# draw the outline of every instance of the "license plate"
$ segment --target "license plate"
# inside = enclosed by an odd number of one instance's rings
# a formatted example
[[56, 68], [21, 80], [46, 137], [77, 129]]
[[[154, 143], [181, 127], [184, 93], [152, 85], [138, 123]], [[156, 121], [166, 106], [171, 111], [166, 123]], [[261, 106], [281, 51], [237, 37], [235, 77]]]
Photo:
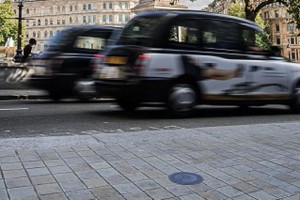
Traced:
[[104, 62], [108, 64], [114, 64], [121, 65], [126, 64], [127, 60], [127, 58], [125, 57], [112, 56], [108, 56], [106, 57]]
[[121, 69], [117, 67], [103, 67], [100, 72], [100, 78], [105, 79], [121, 79], [123, 78], [123, 74]]

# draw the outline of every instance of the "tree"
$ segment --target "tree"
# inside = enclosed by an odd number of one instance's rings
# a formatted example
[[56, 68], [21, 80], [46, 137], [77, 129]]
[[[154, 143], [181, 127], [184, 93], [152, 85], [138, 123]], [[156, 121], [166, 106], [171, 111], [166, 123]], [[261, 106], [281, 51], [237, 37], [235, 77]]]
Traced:
[[14, 16], [14, 12], [13, 12], [11, 4], [13, 2], [10, 0], [4, 0], [4, 2], [2, 3], [0, 3], [0, 46], [4, 46], [5, 44], [5, 43], [9, 37], [12, 37], [16, 43], [16, 41], [18, 29], [17, 21], [12, 19]]
[[[245, 18], [251, 20], [251, 21], [255, 21], [255, 19], [261, 9], [270, 4], [276, 3], [277, 2], [285, 5], [288, 6], [288, 11], [292, 16], [294, 21], [297, 26], [297, 28], [300, 28], [300, 0], [241, 0], [243, 1], [245, 5], [244, 10], [245, 8]], [[240, 0], [232, 0], [232, 2], [240, 2]], [[189, 0], [192, 1], [192, 2], [197, 0]]]
[[[270, 48], [271, 44], [269, 37], [270, 33], [269, 32], [269, 24], [263, 20], [261, 16], [259, 15], [258, 14], [255, 20], [255, 21], [263, 30], [263, 32], [256, 35], [256, 38], [253, 34], [253, 37], [255, 37], [255, 41], [256, 45], [266, 50]], [[243, 3], [231, 3], [228, 8], [228, 15], [236, 16], [241, 18], [245, 18], [246, 17], [245, 8], [244, 10], [245, 4]]]

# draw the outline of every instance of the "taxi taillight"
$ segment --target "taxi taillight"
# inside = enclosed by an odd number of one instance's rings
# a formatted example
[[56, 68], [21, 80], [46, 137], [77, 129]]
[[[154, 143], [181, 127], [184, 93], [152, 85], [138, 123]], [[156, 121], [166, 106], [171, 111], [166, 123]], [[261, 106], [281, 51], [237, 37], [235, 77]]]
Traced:
[[148, 60], [152, 57], [150, 55], [142, 54], [140, 54], [137, 58], [137, 59], [134, 66], [133, 65], [133, 70], [138, 74], [139, 74], [144, 70], [147, 60]]

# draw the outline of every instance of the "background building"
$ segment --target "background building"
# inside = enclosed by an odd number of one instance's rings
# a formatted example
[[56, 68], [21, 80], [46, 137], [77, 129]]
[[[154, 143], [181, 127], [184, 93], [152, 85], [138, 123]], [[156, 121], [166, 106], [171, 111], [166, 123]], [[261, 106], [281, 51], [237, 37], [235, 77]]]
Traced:
[[[47, 44], [47, 41], [56, 33], [67, 26], [76, 25], [98, 25], [119, 26], [123, 26], [128, 20], [134, 16], [134, 13], [130, 10], [138, 4], [139, 0], [86, 0], [82, 1], [78, 0], [43, 0], [45, 1], [37, 0], [25, 0], [23, 4], [22, 14], [25, 19], [22, 24], [26, 26], [26, 31], [24, 34], [26, 42], [31, 38], [35, 38], [37, 41], [36, 51], [42, 51]], [[18, 14], [18, 8], [19, 0], [14, 0], [13, 9], [17, 18]]]
[[[269, 23], [270, 27], [270, 40], [272, 43], [272, 45], [280, 47], [282, 55], [283, 56], [292, 60], [296, 62], [300, 62], [300, 33], [299, 29], [296, 29], [296, 25], [292, 22], [291, 16], [287, 13], [287, 7], [282, 5], [283, 4], [275, 3], [267, 6], [262, 9], [260, 14], [265, 21]], [[210, 12], [215, 12], [220, 13], [227, 14], [228, 7], [233, 0], [215, 0], [205, 8], [203, 10]], [[256, 1], [259, 2], [259, 0]]]

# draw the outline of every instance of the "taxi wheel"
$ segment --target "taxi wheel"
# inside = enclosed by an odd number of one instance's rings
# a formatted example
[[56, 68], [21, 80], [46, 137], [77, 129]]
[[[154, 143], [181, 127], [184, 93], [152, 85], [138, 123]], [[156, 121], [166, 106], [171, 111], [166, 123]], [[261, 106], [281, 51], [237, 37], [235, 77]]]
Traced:
[[63, 96], [60, 92], [54, 91], [49, 91], [49, 95], [52, 100], [57, 101], [61, 100], [63, 97]]
[[293, 98], [291, 103], [290, 106], [291, 110], [296, 113], [300, 113], [300, 83], [298, 83], [294, 90], [293, 94]]
[[128, 111], [132, 111], [137, 110], [135, 109], [139, 106], [139, 102], [138, 101], [123, 99], [117, 99], [117, 103], [123, 110]]
[[194, 112], [194, 108], [197, 102], [197, 93], [193, 85], [189, 84], [175, 84], [171, 89], [168, 96], [167, 103], [168, 108], [172, 115], [176, 116], [177, 117], [187, 117], [191, 116]]

